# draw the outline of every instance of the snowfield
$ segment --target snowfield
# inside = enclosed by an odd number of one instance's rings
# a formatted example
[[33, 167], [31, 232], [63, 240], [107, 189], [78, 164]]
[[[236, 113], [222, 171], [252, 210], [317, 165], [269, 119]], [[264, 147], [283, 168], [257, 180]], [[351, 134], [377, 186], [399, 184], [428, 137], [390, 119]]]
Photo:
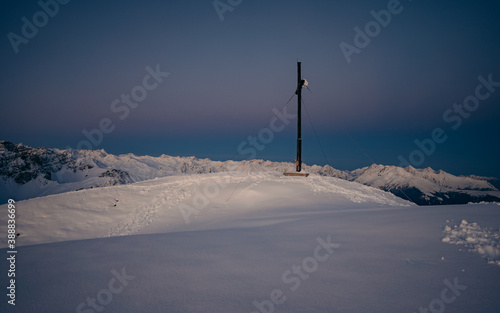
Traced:
[[[419, 207], [387, 192], [338, 178], [313, 175], [307, 177], [286, 177], [274, 172], [216, 173], [164, 177], [130, 184], [75, 191], [17, 202], [16, 230], [21, 235], [17, 238], [16, 273], [16, 306], [7, 304], [7, 295], [0, 303], [0, 312], [288, 312], [498, 312], [500, 308], [500, 268], [496, 251], [500, 221], [500, 205], [492, 204]], [[0, 264], [2, 286], [7, 287], [7, 249], [3, 248]], [[7, 233], [7, 205], [1, 205], [0, 232]], [[462, 245], [448, 244], [463, 239], [467, 243]], [[0, 243], [6, 248], [5, 234]]]

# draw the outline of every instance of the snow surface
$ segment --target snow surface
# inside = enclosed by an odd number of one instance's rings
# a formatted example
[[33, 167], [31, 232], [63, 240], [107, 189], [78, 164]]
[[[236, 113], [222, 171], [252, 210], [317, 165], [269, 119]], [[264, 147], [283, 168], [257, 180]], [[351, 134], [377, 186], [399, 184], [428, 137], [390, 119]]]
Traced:
[[[479, 255], [442, 242], [446, 221], [473, 221], [484, 230], [498, 229], [500, 225], [500, 207], [493, 204], [420, 207], [377, 189], [335, 178], [312, 175], [308, 177], [286, 177], [273, 173], [243, 173], [239, 172], [165, 177], [133, 184], [76, 191], [17, 202], [18, 250], [16, 268], [17, 295], [15, 308], [7, 304], [7, 296], [0, 303], [0, 312], [80, 312], [97, 312], [86, 304], [87, 299], [97, 298], [101, 312], [391, 312], [414, 312], [442, 303], [444, 312], [498, 312], [500, 307], [500, 267], [489, 264]], [[445, 292], [447, 303], [440, 300], [450, 282], [462, 288]], [[6, 213], [0, 216], [0, 232], [6, 233]], [[0, 260], [0, 269], [7, 269], [7, 260], [4, 256]], [[0, 276], [1, 285], [7, 285], [6, 274]], [[1, 205], [0, 212], [6, 212], [6, 205]], [[122, 276], [123, 285], [115, 278]], [[6, 257], [6, 248], [0, 251]]]
[[[61, 241], [129, 235], [153, 231], [163, 232], [196, 227], [198, 218], [202, 220], [202, 228], [209, 220], [222, 221], [229, 217], [244, 215], [267, 206], [280, 207], [294, 206], [299, 204], [308, 205], [310, 194], [314, 196], [315, 203], [328, 203], [332, 200], [383, 206], [414, 206], [414, 204], [377, 189], [336, 178], [313, 175], [306, 179], [285, 177], [281, 174], [265, 172], [250, 173], [226, 173], [201, 174], [165, 177], [133, 184], [89, 189], [31, 199], [20, 202], [21, 209], [17, 217], [18, 231], [22, 234], [18, 245], [28, 245]], [[6, 216], [0, 216], [0, 230], [6, 232]], [[2, 237], [0, 247], [6, 247], [6, 242]]]

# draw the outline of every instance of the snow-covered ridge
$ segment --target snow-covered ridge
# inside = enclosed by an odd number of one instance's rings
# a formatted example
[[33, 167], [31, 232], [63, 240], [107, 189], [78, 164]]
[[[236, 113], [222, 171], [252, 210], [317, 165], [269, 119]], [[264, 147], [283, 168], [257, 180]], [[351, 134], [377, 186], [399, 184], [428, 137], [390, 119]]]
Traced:
[[439, 186], [443, 190], [451, 189], [458, 190], [473, 190], [492, 191], [497, 189], [487, 181], [478, 176], [456, 176], [440, 170], [436, 171], [429, 167], [424, 169], [416, 169], [411, 166], [404, 168], [393, 166], [387, 166], [374, 164], [374, 165], [353, 171], [352, 174], [355, 181], [377, 187], [381, 187], [390, 186], [394, 187], [407, 185], [409, 181], [413, 181], [413, 184], [418, 183], [422, 191], [431, 192], [435, 192], [435, 186]]
[[470, 202], [475, 202], [486, 201], [490, 202], [500, 198], [500, 192], [491, 182], [497, 180], [493, 178], [482, 177], [473, 175], [469, 176], [456, 176], [441, 170], [436, 171], [431, 168], [417, 169], [410, 166], [403, 168], [395, 166], [388, 166], [373, 164], [373, 165], [352, 171], [351, 175], [348, 179], [357, 182], [391, 192], [403, 198], [409, 198], [414, 202], [420, 205], [433, 204], [464, 204]]
[[[207, 159], [162, 155], [158, 157], [146, 156], [138, 156], [133, 154], [113, 155], [101, 150], [66, 150], [46, 148], [34, 148], [21, 144], [16, 144], [6, 141], [0, 141], [0, 201], [4, 203], [9, 197], [19, 200], [77, 190], [107, 186], [127, 184], [162, 177], [177, 175], [214, 173], [231, 171], [242, 172], [263, 172], [281, 173], [293, 170], [295, 165], [290, 162], [275, 162], [260, 160], [238, 161], [214, 161]], [[486, 201], [500, 201], [500, 193], [496, 187], [489, 182], [493, 179], [475, 176], [455, 176], [440, 170], [435, 172], [432, 168], [416, 169], [411, 166], [404, 168], [374, 164], [370, 166], [352, 171], [343, 171], [335, 169], [330, 166], [304, 165], [303, 169], [313, 175], [335, 177], [356, 182], [388, 191], [402, 198], [410, 200], [418, 204], [433, 204], [464, 203]]]

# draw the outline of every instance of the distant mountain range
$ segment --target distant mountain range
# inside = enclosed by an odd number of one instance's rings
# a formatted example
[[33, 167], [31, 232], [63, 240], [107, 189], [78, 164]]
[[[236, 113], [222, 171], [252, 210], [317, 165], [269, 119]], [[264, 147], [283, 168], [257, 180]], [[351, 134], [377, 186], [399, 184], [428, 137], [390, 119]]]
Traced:
[[357, 182], [384, 190], [411, 201], [419, 205], [462, 204], [473, 202], [496, 202], [500, 200], [500, 192], [498, 189], [498, 179], [471, 175], [472, 176], [456, 176], [440, 170], [436, 171], [431, 168], [420, 169], [416, 169], [410, 166], [403, 168], [395, 166], [374, 165], [352, 171], [349, 180]]
[[[6, 141], [0, 141], [0, 202], [5, 203], [9, 197], [19, 200], [83, 189], [132, 183], [166, 176], [190, 174], [212, 173], [226, 171], [250, 172], [267, 171], [280, 172], [293, 171], [295, 164], [287, 162], [275, 162], [259, 160], [239, 161], [214, 161], [207, 159], [198, 159], [194, 157], [181, 157], [162, 155], [158, 157], [144, 156], [137, 156], [133, 154], [117, 155], [108, 154], [103, 150], [66, 150], [46, 148], [34, 148], [21, 144], [16, 144]], [[334, 177], [356, 182], [390, 192], [404, 199], [409, 200], [419, 205], [460, 204], [472, 202], [500, 202], [500, 181], [494, 178], [475, 176], [456, 176], [440, 170], [435, 172], [432, 168], [416, 169], [410, 166], [405, 168], [373, 164], [371, 166], [351, 171], [343, 171], [335, 169], [330, 166], [303, 166], [303, 170], [312, 174]]]

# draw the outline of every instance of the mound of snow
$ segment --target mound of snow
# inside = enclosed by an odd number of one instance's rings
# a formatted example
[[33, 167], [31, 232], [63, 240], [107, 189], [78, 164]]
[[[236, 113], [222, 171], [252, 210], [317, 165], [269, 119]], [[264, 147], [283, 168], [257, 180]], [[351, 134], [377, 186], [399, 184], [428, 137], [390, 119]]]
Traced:
[[460, 224], [452, 227], [445, 225], [444, 234], [445, 235], [441, 242], [452, 244], [466, 246], [470, 252], [478, 253], [483, 257], [487, 259], [489, 263], [500, 265], [500, 231], [495, 231], [486, 228], [482, 228], [476, 223], [470, 223], [463, 219]]
[[[17, 202], [18, 216], [16, 224], [21, 236], [18, 241], [18, 245], [27, 245], [72, 240], [111, 237], [145, 233], [172, 232], [182, 229], [205, 229], [208, 224], [223, 224], [229, 220], [233, 221], [245, 218], [257, 212], [268, 210], [303, 207], [327, 207], [331, 209], [346, 209], [367, 207], [410, 207], [414, 205], [389, 193], [370, 187], [336, 178], [312, 175], [308, 178], [291, 178], [275, 173], [214, 173], [210, 174], [186, 175], [166, 177], [130, 184], [75, 191]], [[6, 231], [7, 221], [7, 214], [0, 216], [0, 231]], [[258, 221], [246, 222], [245, 226], [262, 225]], [[1, 242], [0, 247], [5, 247], [5, 242]], [[6, 204], [0, 207], [6, 211]]]

